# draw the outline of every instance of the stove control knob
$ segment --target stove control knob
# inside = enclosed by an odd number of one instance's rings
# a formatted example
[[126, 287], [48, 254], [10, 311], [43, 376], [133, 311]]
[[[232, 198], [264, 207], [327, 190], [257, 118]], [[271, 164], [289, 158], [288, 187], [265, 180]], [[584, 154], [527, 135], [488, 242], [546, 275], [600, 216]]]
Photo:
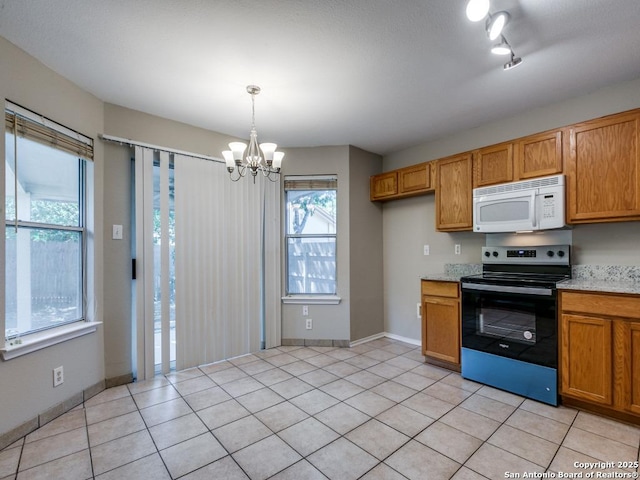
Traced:
[[562, 257], [560, 258], [564, 257], [565, 253], [563, 250], [559, 250], [557, 253], [558, 257]]
[[489, 251], [485, 251], [484, 253], [485, 257], [490, 257], [490, 255], [491, 255]]
[[552, 250], [548, 250], [550, 251], [547, 251], [547, 255], [548, 257], [552, 257], [554, 256], [554, 252]]
[[497, 251], [493, 251], [493, 253], [492, 253], [494, 257], [498, 257], [498, 253]]

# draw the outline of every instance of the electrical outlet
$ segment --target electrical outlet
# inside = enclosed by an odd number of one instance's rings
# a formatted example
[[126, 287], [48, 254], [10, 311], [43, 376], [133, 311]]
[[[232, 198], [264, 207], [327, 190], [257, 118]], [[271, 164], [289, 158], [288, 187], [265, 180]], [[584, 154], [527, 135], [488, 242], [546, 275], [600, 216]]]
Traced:
[[454, 248], [454, 252], [456, 255], [460, 255], [461, 253], [461, 245], [459, 244], [455, 244]]
[[64, 375], [63, 366], [59, 366], [53, 370], [53, 386], [56, 387], [60, 385], [64, 382]]
[[305, 304], [302, 308], [302, 312], [303, 316], [307, 316], [309, 315], [308, 306], [306, 305]]
[[430, 255], [430, 246], [428, 245], [424, 245], [423, 250], [423, 254], [426, 256]]
[[417, 318], [422, 318], [421, 303], [417, 303]]
[[313, 328], [312, 325], [312, 319], [306, 319], [306, 328], [307, 330], [311, 330]]

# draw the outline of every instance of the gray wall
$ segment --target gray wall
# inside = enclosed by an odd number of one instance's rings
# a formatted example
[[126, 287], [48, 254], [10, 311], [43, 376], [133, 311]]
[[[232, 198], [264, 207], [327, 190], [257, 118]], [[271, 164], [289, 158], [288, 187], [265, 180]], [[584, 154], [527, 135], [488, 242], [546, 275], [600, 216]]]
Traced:
[[[445, 263], [480, 263], [480, 246], [485, 245], [485, 235], [470, 232], [444, 233], [435, 231], [435, 204], [434, 195], [384, 203], [383, 209], [383, 235], [385, 332], [420, 340], [420, 323], [416, 316], [416, 305], [420, 300], [419, 276], [442, 272]], [[640, 107], [640, 78], [633, 81], [605, 88], [587, 95], [533, 110], [517, 116], [488, 124], [385, 156], [382, 163], [385, 171], [435, 159], [581, 121]], [[574, 227], [571, 233], [574, 249], [573, 263], [583, 264], [640, 265], [638, 242], [640, 231], [639, 221], [611, 224], [581, 225]], [[430, 256], [423, 256], [423, 244], [430, 244]], [[453, 255], [455, 244], [461, 244], [461, 255]]]
[[[282, 339], [335, 340], [348, 340], [353, 341], [384, 332], [384, 323], [382, 293], [382, 210], [380, 206], [369, 201], [369, 177], [381, 171], [382, 157], [349, 145], [329, 147], [299, 148], [284, 149], [286, 155], [282, 171], [287, 175], [338, 174], [337, 248], [337, 295], [342, 299], [338, 305], [308, 305], [309, 317], [302, 316], [302, 304], [284, 304], [282, 310]], [[313, 330], [305, 330], [305, 318], [313, 318]], [[282, 291], [286, 292], [284, 282]], [[283, 273], [285, 268], [283, 257]]]
[[369, 201], [369, 177], [381, 172], [382, 160], [381, 156], [353, 147], [349, 147], [349, 205], [350, 269], [352, 278], [350, 296], [351, 305], [350, 320], [350, 340], [355, 341], [384, 332], [383, 289], [382, 246], [382, 208], [380, 204]]
[[[107, 380], [132, 373], [132, 340], [131, 333], [133, 328], [131, 275], [132, 241], [132, 179], [131, 168], [132, 148], [111, 142], [103, 142], [105, 151], [105, 168], [104, 187], [107, 194], [104, 199], [105, 247], [104, 293], [105, 297], [104, 317], [105, 367]], [[158, 117], [112, 104], [104, 104], [104, 134], [150, 144], [216, 157], [221, 153], [234, 138], [185, 124]], [[123, 225], [123, 240], [111, 240], [111, 227], [114, 223]]]
[[[349, 217], [350, 213], [349, 200], [349, 148], [344, 146], [283, 149], [285, 156], [283, 162], [283, 175], [335, 174], [338, 176], [337, 211], [337, 294], [342, 299], [338, 305], [309, 305], [309, 317], [303, 317], [301, 304], [283, 304], [282, 309], [282, 339], [315, 339], [348, 340], [350, 336], [349, 316], [350, 310], [350, 288], [351, 276], [349, 247], [350, 243]], [[305, 330], [305, 318], [311, 318], [313, 322], [313, 330]], [[285, 272], [284, 255], [283, 251], [282, 271]], [[286, 291], [283, 278], [282, 293]], [[283, 196], [281, 205], [285, 205]]]
[[[2, 413], [0, 417], [0, 433], [7, 432], [101, 381], [105, 378], [104, 366], [103, 333], [100, 327], [97, 332], [50, 347], [7, 361], [0, 362], [0, 384], [2, 388]], [[80, 132], [97, 140], [97, 134], [103, 130], [103, 103], [61, 77], [4, 39], [0, 36], [0, 98], [10, 100]], [[94, 186], [96, 204], [94, 233], [95, 259], [91, 281], [95, 284], [95, 297], [90, 299], [92, 307], [90, 313], [93, 320], [102, 321], [104, 304], [103, 291], [103, 221], [102, 212], [104, 169], [102, 142], [95, 141]], [[52, 369], [63, 364], [65, 371], [64, 384], [54, 389], [52, 385]], [[4, 133], [0, 137], [0, 152], [4, 156]], [[0, 275], [0, 292], [4, 292], [4, 275]], [[0, 194], [4, 197], [4, 179], [0, 179]], [[4, 252], [0, 252], [0, 263], [4, 272]]]

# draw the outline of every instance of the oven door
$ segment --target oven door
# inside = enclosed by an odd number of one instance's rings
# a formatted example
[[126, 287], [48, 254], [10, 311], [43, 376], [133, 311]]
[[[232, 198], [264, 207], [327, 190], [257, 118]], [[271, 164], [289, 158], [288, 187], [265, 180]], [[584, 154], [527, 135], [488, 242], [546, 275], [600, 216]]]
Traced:
[[486, 284], [462, 283], [462, 346], [471, 349], [557, 369], [557, 321], [556, 317], [557, 299], [556, 289], [531, 287], [515, 287]]

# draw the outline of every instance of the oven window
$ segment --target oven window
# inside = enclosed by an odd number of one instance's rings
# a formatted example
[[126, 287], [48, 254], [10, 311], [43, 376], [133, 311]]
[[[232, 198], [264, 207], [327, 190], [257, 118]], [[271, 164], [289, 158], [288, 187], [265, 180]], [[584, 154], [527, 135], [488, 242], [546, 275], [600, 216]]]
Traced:
[[481, 306], [477, 312], [477, 325], [476, 334], [485, 336], [514, 341], [520, 343], [534, 345], [536, 342], [536, 318], [534, 313], [534, 309], [519, 310], [514, 310], [513, 305], [502, 307], [498, 305], [491, 304], [490, 306]]

